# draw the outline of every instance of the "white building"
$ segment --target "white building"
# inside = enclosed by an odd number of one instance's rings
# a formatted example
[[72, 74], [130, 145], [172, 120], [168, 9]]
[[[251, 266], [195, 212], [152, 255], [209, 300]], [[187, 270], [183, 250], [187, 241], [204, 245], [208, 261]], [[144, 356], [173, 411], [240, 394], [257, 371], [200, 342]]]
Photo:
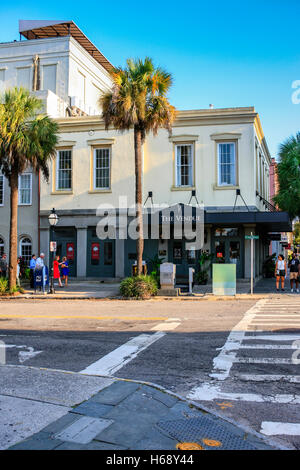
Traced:
[[[111, 81], [108, 71], [112, 66], [104, 56], [91, 42], [72, 21], [19, 21], [20, 40], [6, 43], [0, 43], [0, 94], [6, 89], [16, 86], [24, 86], [44, 102], [44, 111], [54, 118], [69, 116], [95, 115], [101, 112], [97, 102], [100, 95], [111, 88]], [[20, 177], [18, 232], [19, 242], [19, 254], [28, 262], [32, 253], [36, 253], [40, 250], [39, 243], [39, 178], [29, 170]], [[8, 183], [0, 173], [0, 255], [4, 252], [8, 253], [9, 241], [9, 205], [10, 191]]]

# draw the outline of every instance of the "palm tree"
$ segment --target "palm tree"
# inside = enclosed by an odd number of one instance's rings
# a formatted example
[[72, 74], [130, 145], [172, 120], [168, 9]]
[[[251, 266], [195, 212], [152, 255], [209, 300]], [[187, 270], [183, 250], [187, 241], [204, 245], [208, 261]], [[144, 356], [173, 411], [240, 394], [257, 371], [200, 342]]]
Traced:
[[12, 290], [16, 285], [17, 257], [17, 223], [18, 201], [18, 178], [24, 171], [27, 167], [31, 167], [33, 171], [37, 173], [41, 171], [47, 181], [49, 177], [49, 172], [48, 165], [49, 161], [55, 154], [55, 149], [58, 139], [58, 126], [52, 119], [45, 115], [37, 115], [38, 110], [42, 107], [42, 101], [31, 95], [28, 90], [21, 88], [14, 88], [5, 92], [0, 103], [0, 170], [8, 180], [10, 188], [10, 231], [9, 254], [9, 285]]
[[142, 146], [148, 133], [152, 131], [155, 136], [160, 128], [165, 128], [171, 133], [172, 124], [176, 116], [176, 110], [169, 102], [166, 95], [172, 83], [172, 76], [160, 67], [155, 68], [151, 59], [146, 56], [145, 61], [128, 59], [126, 68], [115, 68], [111, 73], [113, 84], [112, 91], [100, 96], [99, 103], [103, 111], [102, 115], [107, 130], [111, 125], [122, 132], [133, 128], [134, 132], [135, 176], [135, 196], [137, 227], [138, 236], [137, 243], [137, 274], [142, 274], [142, 262], [144, 241], [143, 236], [142, 201]]
[[277, 167], [277, 171], [279, 186], [278, 194], [273, 199], [274, 203], [278, 205], [281, 210], [288, 211], [291, 217], [300, 216], [300, 131], [294, 136], [292, 136], [287, 139], [280, 145], [279, 152], [279, 162]]

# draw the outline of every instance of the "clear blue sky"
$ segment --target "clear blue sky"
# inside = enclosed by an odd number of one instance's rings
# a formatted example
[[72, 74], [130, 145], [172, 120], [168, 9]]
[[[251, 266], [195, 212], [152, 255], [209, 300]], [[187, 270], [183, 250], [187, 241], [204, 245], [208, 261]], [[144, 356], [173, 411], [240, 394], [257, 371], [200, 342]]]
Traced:
[[299, 38], [300, 0], [254, 0], [202, 1], [154, 0], [150, 2], [117, 0], [104, 2], [88, 0], [78, 2], [68, 0], [40, 2], [31, 0], [15, 0], [11, 2], [0, 2], [0, 42], [18, 39], [18, 19], [44, 19], [73, 20], [114, 65], [125, 65], [125, 58], [151, 56], [157, 65], [161, 65], [174, 75], [174, 83], [170, 96], [172, 103], [179, 109], [207, 108], [211, 102], [217, 107], [255, 106], [260, 115], [264, 131], [272, 156], [276, 156], [279, 142], [300, 129], [300, 106], [292, 103], [292, 82], [300, 79], [300, 43]]

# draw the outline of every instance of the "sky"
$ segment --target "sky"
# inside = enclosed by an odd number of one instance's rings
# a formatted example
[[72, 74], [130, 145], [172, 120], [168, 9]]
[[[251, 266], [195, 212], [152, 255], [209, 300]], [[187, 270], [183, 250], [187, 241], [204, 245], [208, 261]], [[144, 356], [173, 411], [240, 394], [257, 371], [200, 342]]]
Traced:
[[[204, 109], [213, 104], [215, 108], [247, 106], [254, 106], [260, 117], [267, 142], [272, 156], [277, 157], [279, 144], [291, 135], [300, 130], [300, 47], [299, 34], [300, 0], [243, 0], [212, 1], [192, 0], [184, 2], [176, 0], [154, 0], [146, 2], [142, 0], [86, 1], [67, 0], [47, 2], [16, 0], [12, 2], [0, 2], [0, 42], [19, 40], [18, 19], [73, 20], [86, 35], [110, 61], [114, 66], [124, 66], [127, 58], [143, 58], [150, 55], [156, 65], [161, 66], [173, 75], [174, 82], [168, 98], [177, 109]], [[295, 91], [299, 104], [293, 104], [292, 96]], [[291, 86], [297, 79], [299, 92]]]

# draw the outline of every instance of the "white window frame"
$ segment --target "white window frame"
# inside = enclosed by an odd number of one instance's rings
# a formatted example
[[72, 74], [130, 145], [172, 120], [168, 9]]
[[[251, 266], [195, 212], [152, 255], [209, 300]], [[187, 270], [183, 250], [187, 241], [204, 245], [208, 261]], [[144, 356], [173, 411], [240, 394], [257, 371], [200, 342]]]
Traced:
[[[175, 144], [175, 187], [181, 188], [186, 188], [193, 187], [194, 185], [194, 145], [193, 143], [189, 143], [181, 142], [183, 143], [179, 143]], [[178, 164], [178, 148], [181, 147], [185, 147], [183, 146], [189, 147], [191, 148], [191, 152], [190, 159], [191, 157], [190, 173], [191, 181], [186, 185], [179, 184], [178, 181], [179, 177], [178, 170], [179, 165]]]
[[[61, 192], [71, 192], [73, 187], [73, 158], [72, 149], [61, 149], [57, 150], [56, 166], [55, 173], [55, 190]], [[59, 185], [59, 166], [60, 156], [60, 152], [70, 152], [71, 156], [71, 170], [70, 168], [71, 176], [71, 187], [69, 188], [59, 188], [58, 183]]]
[[[21, 206], [27, 206], [32, 205], [32, 173], [28, 172], [25, 172], [20, 175], [19, 176], [18, 187], [19, 185], [18, 192], [18, 205]], [[22, 190], [21, 186], [21, 182], [22, 176], [26, 176], [24, 175], [29, 175], [30, 177], [30, 186], [29, 190], [30, 194], [30, 201], [27, 203], [22, 203], [21, 200], [21, 190]], [[24, 188], [22, 189], [26, 189], [28, 188]]]
[[[93, 150], [93, 189], [97, 191], [97, 190], [101, 191], [110, 190], [111, 186], [111, 147], [103, 146], [98, 146], [100, 147], [95, 147]], [[100, 187], [96, 186], [96, 154], [97, 150], [108, 150], [109, 154], [109, 165], [108, 186], [106, 186]]]
[[5, 188], [5, 178], [3, 174], [1, 172], [0, 175], [0, 180], [2, 177], [2, 204], [0, 200], [0, 207], [4, 206], [4, 202]]
[[21, 256], [23, 258], [22, 252], [23, 240], [27, 239], [31, 242], [29, 243], [24, 244], [24, 246], [31, 246], [31, 254], [29, 255], [28, 256], [28, 264], [26, 264], [27, 268], [29, 265], [29, 263], [31, 258], [33, 249], [32, 248], [32, 241], [31, 237], [27, 235], [22, 235], [19, 241], [19, 256]]
[[[217, 183], [219, 187], [234, 186], [238, 185], [237, 184], [237, 142], [235, 141], [219, 141], [217, 144]], [[234, 182], [227, 183], [225, 182], [221, 183], [220, 180], [221, 173], [220, 172], [220, 147], [221, 145], [225, 145], [228, 144], [233, 144], [234, 148]]]

